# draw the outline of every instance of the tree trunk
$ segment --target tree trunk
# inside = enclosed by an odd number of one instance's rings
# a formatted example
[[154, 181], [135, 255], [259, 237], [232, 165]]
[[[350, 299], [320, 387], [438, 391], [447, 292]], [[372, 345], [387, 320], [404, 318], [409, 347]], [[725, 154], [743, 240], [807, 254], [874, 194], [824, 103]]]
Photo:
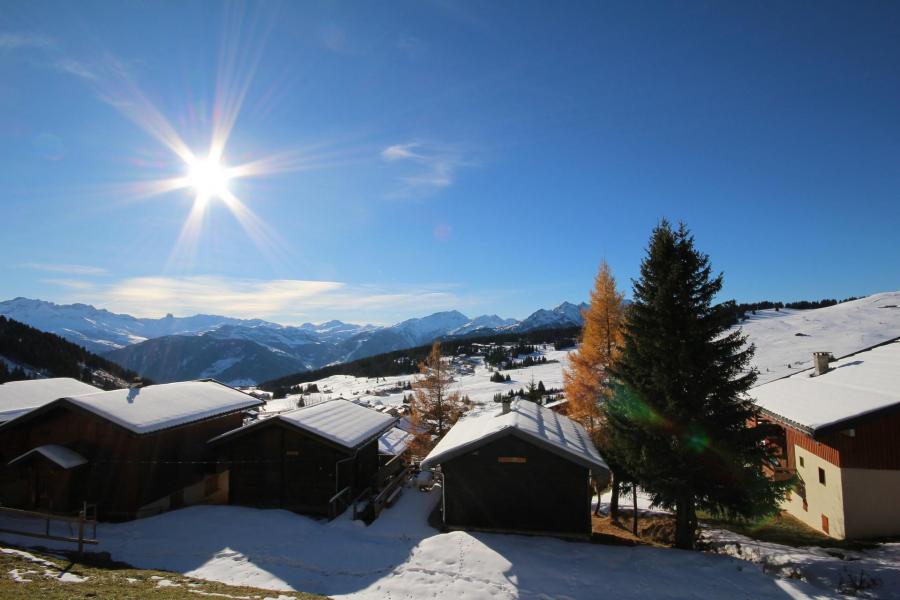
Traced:
[[693, 500], [690, 496], [684, 495], [678, 501], [676, 507], [676, 518], [675, 547], [680, 549], [693, 550], [696, 525], [696, 519]]
[[[612, 521], [618, 520], [619, 514], [619, 495], [620, 483], [615, 473], [611, 473], [612, 484], [611, 487], [611, 497], [609, 509], [609, 515]], [[598, 501], [598, 509], [599, 507], [599, 499]]]
[[632, 487], [633, 505], [633, 520], [632, 527], [633, 535], [638, 536], [638, 514], [637, 491], [637, 486], [635, 482]]

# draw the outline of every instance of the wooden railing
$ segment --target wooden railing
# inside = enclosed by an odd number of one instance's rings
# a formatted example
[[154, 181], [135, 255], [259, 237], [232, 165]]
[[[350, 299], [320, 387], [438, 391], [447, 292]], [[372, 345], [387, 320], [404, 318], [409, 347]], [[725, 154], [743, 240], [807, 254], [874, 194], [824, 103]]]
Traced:
[[[87, 515], [93, 507], [93, 514], [96, 515], [96, 507], [85, 503], [77, 516], [72, 516], [0, 507], [0, 516], [8, 516], [21, 519], [26, 518], [33, 522], [44, 521], [44, 533], [34, 531], [22, 530], [0, 527], [0, 533], [4, 533], [37, 538], [78, 544], [78, 554], [83, 553], [84, 545], [88, 544], [95, 545], [99, 543], [96, 537], [96, 529], [97, 523], [96, 518], [87, 519]], [[78, 528], [77, 536], [51, 535], [51, 525], [52, 521], [77, 524]], [[86, 527], [92, 527], [92, 537], [86, 537]]]

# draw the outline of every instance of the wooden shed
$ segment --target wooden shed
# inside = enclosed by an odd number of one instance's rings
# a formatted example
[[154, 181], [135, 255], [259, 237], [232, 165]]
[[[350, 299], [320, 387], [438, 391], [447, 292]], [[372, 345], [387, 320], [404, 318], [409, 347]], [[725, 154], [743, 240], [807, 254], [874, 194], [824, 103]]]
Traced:
[[209, 440], [221, 458], [230, 463], [229, 502], [236, 505], [283, 508], [301, 513], [333, 517], [344, 510], [354, 498], [377, 483], [379, 468], [378, 444], [380, 435], [394, 423], [394, 418], [343, 399], [335, 399], [254, 422]]
[[246, 410], [261, 404], [259, 400], [218, 382], [208, 380], [165, 384], [71, 396], [49, 402], [0, 425], [0, 501], [3, 505], [62, 513], [77, 511], [84, 502], [96, 505], [98, 517], [107, 520], [126, 520], [225, 496], [227, 477], [223, 466], [216, 465], [205, 440], [239, 426]]
[[591, 530], [591, 472], [600, 480], [609, 479], [609, 470], [584, 429], [577, 422], [533, 402], [519, 401], [515, 403], [503, 403], [502, 407], [462, 418], [437, 445], [422, 463], [423, 468], [439, 468], [443, 484], [443, 523], [450, 528], [455, 528], [587, 537]]

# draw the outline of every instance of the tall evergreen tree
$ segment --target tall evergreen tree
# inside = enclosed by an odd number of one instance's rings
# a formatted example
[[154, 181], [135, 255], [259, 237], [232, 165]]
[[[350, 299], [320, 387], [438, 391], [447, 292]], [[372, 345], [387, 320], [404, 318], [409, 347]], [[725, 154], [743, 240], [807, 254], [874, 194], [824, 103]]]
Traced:
[[712, 304], [722, 285], [722, 274], [712, 275], [709, 258], [695, 248], [693, 236], [683, 224], [675, 229], [665, 220], [653, 232], [646, 258], [642, 261], [640, 279], [634, 282], [633, 303], [627, 313], [622, 356], [612, 370], [620, 386], [608, 405], [610, 434], [618, 455], [641, 486], [652, 494], [655, 504], [676, 510], [676, 547], [688, 549], [694, 548], [698, 509], [725, 516], [751, 518], [773, 513], [791, 482], [776, 483], [766, 477], [761, 469], [775, 451], [763, 442], [773, 432], [768, 425], [753, 426], [759, 413], [744, 393], [756, 381], [756, 373], [748, 368], [753, 349], [739, 330], [729, 332], [729, 306]]

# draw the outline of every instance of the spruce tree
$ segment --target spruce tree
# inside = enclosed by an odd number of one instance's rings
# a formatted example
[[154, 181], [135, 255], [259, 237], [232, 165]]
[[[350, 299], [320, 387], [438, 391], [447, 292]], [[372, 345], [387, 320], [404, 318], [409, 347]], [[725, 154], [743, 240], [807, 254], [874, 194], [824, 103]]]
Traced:
[[695, 249], [693, 237], [683, 224], [676, 230], [665, 220], [654, 231], [633, 292], [633, 302], [627, 312], [622, 355], [612, 371], [617, 381], [617, 392], [608, 404], [609, 428], [616, 454], [643, 489], [651, 493], [655, 504], [676, 511], [676, 548], [694, 548], [697, 509], [728, 517], [752, 518], [774, 513], [790, 482], [776, 483], [766, 477], [762, 469], [774, 451], [763, 442], [772, 431], [769, 425], [752, 426], [759, 413], [745, 393], [756, 381], [756, 373], [748, 368], [753, 349], [739, 330], [729, 332], [729, 306], [712, 303], [722, 287], [722, 274], [713, 276], [708, 256]]

